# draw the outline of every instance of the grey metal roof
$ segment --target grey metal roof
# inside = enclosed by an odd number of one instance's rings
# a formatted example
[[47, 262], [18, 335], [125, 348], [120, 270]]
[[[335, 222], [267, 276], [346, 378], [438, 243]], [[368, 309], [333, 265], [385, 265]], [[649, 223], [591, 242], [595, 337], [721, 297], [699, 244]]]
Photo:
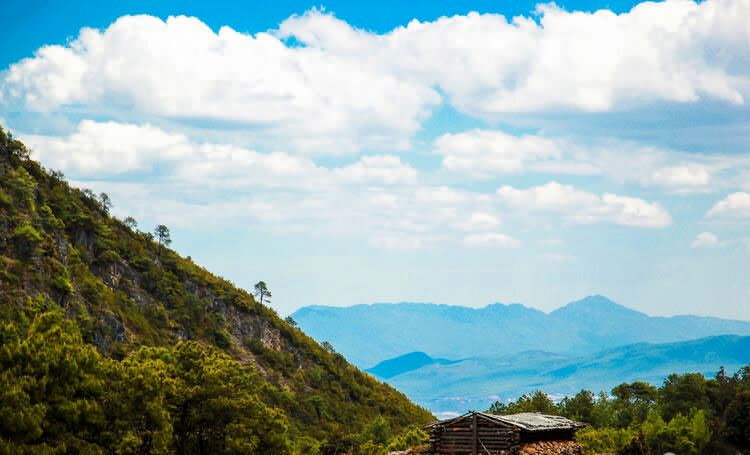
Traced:
[[434, 422], [426, 426], [425, 429], [440, 425], [449, 425], [475, 414], [486, 419], [514, 426], [526, 431], [534, 432], [536, 431], [559, 430], [577, 430], [587, 425], [583, 423], [578, 422], [559, 416], [555, 416], [532, 412], [521, 413], [508, 415], [497, 415], [479, 412], [470, 412], [457, 417], [440, 421]]
[[509, 415], [495, 415], [481, 413], [485, 417], [519, 427], [524, 430], [529, 431], [562, 430], [577, 430], [587, 425], [559, 416], [548, 415], [532, 412], [525, 413], [521, 413]]

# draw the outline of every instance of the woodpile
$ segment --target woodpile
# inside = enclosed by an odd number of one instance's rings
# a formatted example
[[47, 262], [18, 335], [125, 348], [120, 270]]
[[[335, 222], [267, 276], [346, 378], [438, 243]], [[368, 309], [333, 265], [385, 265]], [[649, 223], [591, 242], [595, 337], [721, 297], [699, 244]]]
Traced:
[[525, 443], [521, 446], [520, 455], [581, 455], [583, 454], [581, 446], [574, 441], [568, 440], [560, 440], [556, 441], [541, 441]]

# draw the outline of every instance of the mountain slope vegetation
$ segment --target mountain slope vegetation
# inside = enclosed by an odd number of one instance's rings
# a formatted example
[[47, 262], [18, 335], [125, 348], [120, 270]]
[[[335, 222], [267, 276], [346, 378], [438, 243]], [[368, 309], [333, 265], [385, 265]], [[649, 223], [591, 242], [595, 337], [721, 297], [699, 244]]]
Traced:
[[109, 197], [70, 187], [61, 173], [46, 170], [30, 158], [25, 145], [0, 129], [0, 375], [5, 390], [0, 392], [0, 453], [339, 453], [361, 444], [377, 447], [388, 442], [371, 434], [394, 434], [430, 420], [431, 414], [411, 403], [404, 395], [358, 370], [332, 349], [325, 349], [298, 329], [281, 320], [272, 309], [257, 302], [252, 295], [168, 249], [168, 231], [160, 230], [158, 238], [137, 229], [134, 220], [111, 217]]

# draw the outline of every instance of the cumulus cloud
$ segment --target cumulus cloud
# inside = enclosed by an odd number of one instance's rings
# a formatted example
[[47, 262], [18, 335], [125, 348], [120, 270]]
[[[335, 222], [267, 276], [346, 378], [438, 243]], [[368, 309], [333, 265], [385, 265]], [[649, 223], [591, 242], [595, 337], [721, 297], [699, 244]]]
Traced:
[[385, 184], [411, 184], [416, 183], [417, 175], [417, 171], [412, 167], [402, 162], [399, 157], [390, 155], [380, 155], [376, 156], [363, 156], [358, 162], [346, 167], [334, 170], [334, 174], [342, 179], [349, 182], [375, 182]]
[[185, 159], [194, 152], [185, 135], [167, 133], [160, 129], [147, 124], [140, 125], [84, 120], [78, 126], [77, 130], [66, 137], [31, 135], [23, 135], [22, 139], [32, 150], [34, 158], [55, 169], [62, 169], [84, 175], [101, 175], [148, 170], [157, 162]]
[[600, 195], [578, 189], [569, 185], [563, 185], [556, 182], [550, 182], [544, 185], [523, 189], [519, 189], [509, 186], [503, 186], [497, 190], [497, 195], [504, 204], [519, 211], [559, 214], [571, 222], [581, 224], [589, 224], [607, 222], [627, 226], [651, 228], [661, 228], [671, 225], [671, 218], [669, 214], [661, 205], [636, 198], [607, 193]]
[[43, 46], [31, 57], [12, 65], [2, 79], [5, 99], [24, 104], [28, 109], [45, 112], [72, 105], [91, 112], [135, 111], [150, 115], [188, 121], [202, 120], [250, 126], [278, 141], [285, 137], [297, 148], [332, 153], [347, 151], [366, 145], [387, 145], [393, 148], [405, 148], [412, 133], [417, 130], [430, 105], [440, 101], [432, 88], [362, 65], [356, 60], [314, 48], [288, 46], [267, 32], [249, 36], [224, 26], [215, 32], [197, 18], [171, 17], [164, 21], [152, 16], [122, 16], [103, 31], [86, 28], [70, 44]]
[[718, 246], [719, 242], [718, 237], [714, 234], [710, 232], [700, 232], [692, 242], [690, 246], [692, 248], [712, 248]]
[[711, 182], [712, 172], [708, 166], [697, 164], [683, 164], [685, 165], [670, 166], [655, 170], [651, 176], [654, 181], [669, 186], [694, 187], [705, 187]]
[[713, 205], [706, 215], [711, 216], [737, 218], [750, 218], [750, 193], [744, 192], [737, 192], [730, 194]]
[[518, 248], [521, 244], [519, 240], [504, 234], [498, 233], [482, 233], [478, 234], [474, 234], [466, 236], [463, 241], [464, 245], [468, 247], [495, 248]]
[[151, 125], [83, 120], [69, 136], [22, 135], [23, 140], [31, 147], [34, 157], [49, 167], [62, 170], [77, 177], [107, 177], [134, 171], [146, 172], [157, 168], [168, 180], [211, 187], [251, 187], [256, 186], [277, 187], [318, 187], [339, 184], [370, 184], [387, 185], [416, 183], [417, 171], [398, 157], [389, 155], [363, 156], [353, 164], [337, 168], [321, 167], [309, 158], [282, 152], [261, 153], [254, 150], [228, 144], [200, 143], [192, 141], [184, 135], [169, 133]]
[[687, 102], [710, 99], [736, 104], [743, 104], [749, 92], [750, 62], [746, 50], [750, 37], [745, 20], [750, 14], [750, 2], [746, 0], [711, 0], [699, 3], [682, 0], [669, 0], [664, 2], [639, 4], [630, 11], [618, 15], [604, 9], [593, 13], [569, 12], [550, 4], [538, 6], [538, 21], [528, 17], [516, 17], [510, 20], [501, 15], [472, 13], [423, 22], [415, 20], [384, 35], [378, 35], [355, 29], [345, 22], [315, 11], [286, 20], [279, 29], [279, 36], [292, 37], [310, 47], [361, 60], [372, 68], [385, 68], [402, 78], [440, 87], [447, 95], [451, 103], [464, 112], [485, 117], [501, 113], [567, 108], [588, 111], [604, 111], [629, 105], [656, 101]]
[[750, 154], [729, 155], [718, 153], [705, 154], [689, 153], [653, 147], [627, 141], [609, 140], [590, 141], [586, 144], [567, 139], [546, 137], [540, 134], [527, 134], [515, 136], [502, 131], [476, 129], [464, 132], [444, 134], [435, 140], [432, 148], [432, 152], [443, 157], [441, 167], [447, 171], [470, 179], [487, 180], [513, 174], [541, 173], [551, 175], [563, 175], [602, 176], [618, 183], [634, 183], [646, 187], [655, 187], [676, 194], [688, 194], [715, 191], [727, 188], [742, 188], [747, 185], [747, 177], [750, 173]]
[[77, 184], [111, 194], [119, 214], [165, 220], [176, 226], [212, 225], [254, 223], [278, 231], [307, 229], [317, 232], [363, 236], [372, 245], [387, 248], [411, 249], [424, 247], [440, 242], [462, 241], [463, 233], [462, 223], [468, 220], [476, 227], [494, 227], [499, 221], [491, 215], [492, 201], [488, 195], [444, 186], [417, 185], [417, 170], [397, 156], [387, 155], [362, 156], [352, 163], [331, 167], [320, 165], [309, 157], [279, 152], [261, 152], [230, 144], [196, 142], [184, 135], [169, 133], [151, 125], [123, 124], [85, 120], [71, 134], [61, 137], [22, 135], [22, 139], [33, 145], [33, 154], [47, 165], [62, 170], [76, 180]]
[[[0, 97], [8, 105], [46, 113], [74, 105], [77, 112], [113, 116], [142, 115], [251, 131], [256, 141], [323, 153], [338, 153], [380, 146], [408, 150], [410, 140], [434, 107], [445, 102], [470, 115], [490, 119], [510, 113], [569, 110], [606, 111], [651, 105], [656, 102], [692, 103], [705, 100], [737, 105], [744, 104], [750, 91], [750, 31], [745, 21], [750, 15], [750, 0], [665, 1], [643, 3], [620, 15], [605, 9], [591, 13], [565, 11], [551, 4], [538, 7], [537, 16], [508, 18], [501, 15], [472, 13], [423, 22], [415, 20], [382, 35], [362, 30], [317, 9], [285, 20], [278, 30], [250, 35], [223, 26], [215, 32], [197, 18], [181, 17], [123, 16], [104, 30], [85, 28], [69, 44], [43, 46], [31, 57], [15, 63], [0, 77]], [[509, 171], [523, 164], [524, 158], [507, 151], [493, 155], [495, 171]], [[527, 152], [556, 153], [544, 145], [521, 139], [520, 148]], [[446, 166], [464, 167], [458, 155], [446, 158]], [[685, 178], [681, 173], [659, 178]], [[701, 178], [691, 171], [689, 179]]]
[[433, 152], [443, 156], [442, 167], [447, 170], [464, 174], [475, 177], [484, 178], [501, 174], [522, 172], [529, 163], [546, 159], [561, 159], [562, 152], [554, 141], [534, 135], [514, 136], [495, 130], [474, 130], [465, 132], [444, 134], [435, 140]]

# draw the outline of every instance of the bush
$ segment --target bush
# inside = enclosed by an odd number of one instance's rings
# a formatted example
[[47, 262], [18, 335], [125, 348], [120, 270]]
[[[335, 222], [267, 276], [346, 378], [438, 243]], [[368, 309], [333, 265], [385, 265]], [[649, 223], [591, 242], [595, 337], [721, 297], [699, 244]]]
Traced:
[[12, 235], [13, 242], [19, 255], [24, 258], [29, 258], [37, 255], [38, 251], [43, 239], [39, 232], [30, 224], [26, 223], [15, 230]]
[[629, 445], [635, 436], [635, 432], [629, 429], [604, 428], [598, 429], [591, 427], [587, 427], [577, 432], [576, 436], [576, 440], [583, 448], [586, 454], [611, 453], [615, 453]]
[[22, 167], [18, 167], [18, 168], [10, 172], [7, 179], [7, 184], [10, 189], [12, 194], [19, 206], [26, 208], [32, 208], [33, 204], [34, 192], [37, 185], [33, 177]]
[[8, 207], [12, 206], [12, 199], [1, 187], [0, 189], [0, 207]]
[[73, 292], [73, 287], [68, 277], [64, 275], [57, 275], [51, 279], [50, 285], [53, 290], [57, 291], [60, 295], [65, 296], [70, 296]]

